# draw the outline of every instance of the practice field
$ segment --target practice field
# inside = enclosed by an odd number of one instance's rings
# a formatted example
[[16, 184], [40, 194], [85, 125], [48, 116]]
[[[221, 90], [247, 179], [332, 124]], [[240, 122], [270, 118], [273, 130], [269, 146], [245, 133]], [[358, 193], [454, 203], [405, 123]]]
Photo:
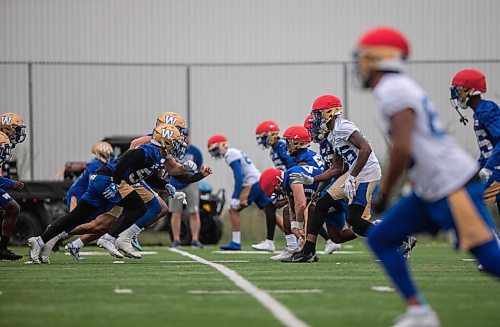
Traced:
[[[280, 326], [278, 316], [293, 323], [314, 326], [388, 326], [397, 315], [404, 311], [403, 304], [377, 262], [376, 263], [361, 240], [344, 246], [341, 253], [322, 255], [317, 264], [288, 264], [270, 261], [268, 254], [260, 254], [255, 252], [230, 254], [217, 252], [216, 246], [198, 250], [185, 247], [179, 250], [196, 255], [195, 261], [183, 252], [173, 252], [165, 247], [148, 247], [142, 261], [127, 259], [121, 263], [95, 247], [86, 248], [93, 255], [87, 255], [85, 263], [78, 263], [62, 253], [53, 253], [50, 265], [28, 265], [23, 262], [0, 262], [0, 326], [260, 326]], [[455, 253], [445, 242], [421, 241], [415, 249], [410, 262], [426, 298], [440, 315], [443, 326], [498, 326], [500, 319], [500, 283], [476, 270], [476, 263], [463, 253]], [[235, 282], [260, 295], [261, 303], [237, 286]], [[285, 306], [282, 311], [273, 299]], [[275, 308], [275, 316], [268, 308]], [[16, 251], [27, 253], [27, 248]], [[214, 267], [206, 264], [215, 261]], [[251, 250], [247, 244], [244, 250]], [[242, 276], [248, 283], [238, 277]]]

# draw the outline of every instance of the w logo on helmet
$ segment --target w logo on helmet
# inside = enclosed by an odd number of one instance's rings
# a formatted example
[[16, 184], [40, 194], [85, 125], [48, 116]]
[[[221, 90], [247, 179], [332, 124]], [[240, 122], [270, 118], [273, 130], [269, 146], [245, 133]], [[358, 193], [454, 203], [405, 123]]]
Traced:
[[6, 116], [2, 116], [1, 119], [1, 124], [4, 125], [11, 125], [12, 119], [12, 117]]
[[177, 122], [177, 118], [173, 116], [165, 116], [165, 123], [170, 125], [174, 125], [174, 127]]
[[165, 138], [172, 139], [174, 132], [175, 131], [166, 128], [162, 128], [161, 132], [162, 138]]

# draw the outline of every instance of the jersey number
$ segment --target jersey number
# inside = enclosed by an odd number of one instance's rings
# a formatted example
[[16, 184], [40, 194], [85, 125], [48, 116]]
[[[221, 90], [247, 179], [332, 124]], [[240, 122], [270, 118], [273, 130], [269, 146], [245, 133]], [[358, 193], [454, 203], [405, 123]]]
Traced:
[[350, 149], [350, 147], [349, 145], [345, 145], [341, 147], [340, 147], [337, 152], [348, 165], [351, 166], [353, 162], [357, 159], [357, 156], [354, 150]]

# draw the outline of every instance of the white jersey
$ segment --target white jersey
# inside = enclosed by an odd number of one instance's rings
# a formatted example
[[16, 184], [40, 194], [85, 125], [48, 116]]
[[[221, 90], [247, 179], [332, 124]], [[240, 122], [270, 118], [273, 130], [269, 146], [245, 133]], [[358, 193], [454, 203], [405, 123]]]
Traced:
[[243, 175], [243, 186], [252, 185], [259, 181], [260, 176], [260, 172], [258, 170], [252, 162], [245, 153], [240, 150], [233, 148], [228, 148], [224, 156], [225, 160], [228, 165], [237, 160], [240, 162]]
[[390, 120], [393, 115], [407, 108], [413, 109], [415, 116], [414, 127], [412, 133], [411, 156], [411, 162], [408, 168], [409, 176], [414, 183], [414, 192], [425, 201], [433, 202], [441, 199], [463, 186], [477, 172], [479, 168], [475, 160], [468, 154], [444, 131], [433, 105], [423, 90], [414, 81], [404, 74], [385, 74], [373, 91], [378, 99], [387, 133], [390, 137]]
[[[341, 157], [345, 163], [349, 165], [349, 169], [348, 172], [351, 173], [357, 162], [359, 150], [349, 141], [349, 137], [356, 131], [361, 133], [354, 123], [341, 117], [337, 117], [333, 129], [328, 135], [327, 139], [332, 145], [335, 153]], [[355, 180], [360, 183], [377, 181], [381, 179], [381, 170], [379, 162], [374, 152], [372, 150], [365, 165], [361, 170]]]

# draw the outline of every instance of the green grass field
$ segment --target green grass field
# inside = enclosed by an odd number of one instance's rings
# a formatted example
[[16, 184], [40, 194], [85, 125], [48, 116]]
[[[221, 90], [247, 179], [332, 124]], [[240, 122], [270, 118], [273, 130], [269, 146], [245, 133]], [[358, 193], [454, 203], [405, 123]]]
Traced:
[[[211, 267], [197, 263], [164, 247], [147, 247], [146, 251], [154, 251], [158, 254], [144, 255], [142, 260], [126, 260], [122, 264], [113, 263], [115, 259], [107, 255], [87, 256], [85, 263], [78, 263], [62, 253], [53, 253], [51, 265], [28, 265], [23, 262], [0, 262], [0, 326], [221, 326], [276, 326], [280, 324], [267, 309], [249, 295], [242, 292], [226, 277]], [[374, 261], [363, 242], [357, 240], [342, 249], [361, 253], [323, 255], [317, 264], [285, 264], [271, 261], [268, 254], [218, 254], [215, 247], [207, 247], [202, 250], [180, 248], [208, 260], [245, 262], [221, 262], [224, 266], [234, 270], [259, 288], [266, 290], [315, 290], [305, 294], [270, 293], [274, 298], [283, 304], [302, 320], [312, 326], [389, 326], [394, 317], [403, 312], [404, 306], [396, 292], [379, 292], [372, 290], [372, 286], [391, 286], [378, 264]], [[464, 261], [468, 256], [462, 253], [455, 253], [445, 242], [421, 241], [416, 248], [411, 260], [412, 269], [425, 296], [440, 316], [443, 326], [498, 326], [500, 322], [500, 284], [496, 280], [476, 271], [475, 262]], [[132, 289], [133, 294], [116, 294], [117, 289]], [[86, 251], [103, 251], [95, 247], [88, 247]], [[15, 249], [26, 255], [27, 248]], [[200, 290], [209, 294], [191, 294]], [[232, 291], [222, 295], [219, 291]], [[244, 249], [251, 250], [247, 244]]]

